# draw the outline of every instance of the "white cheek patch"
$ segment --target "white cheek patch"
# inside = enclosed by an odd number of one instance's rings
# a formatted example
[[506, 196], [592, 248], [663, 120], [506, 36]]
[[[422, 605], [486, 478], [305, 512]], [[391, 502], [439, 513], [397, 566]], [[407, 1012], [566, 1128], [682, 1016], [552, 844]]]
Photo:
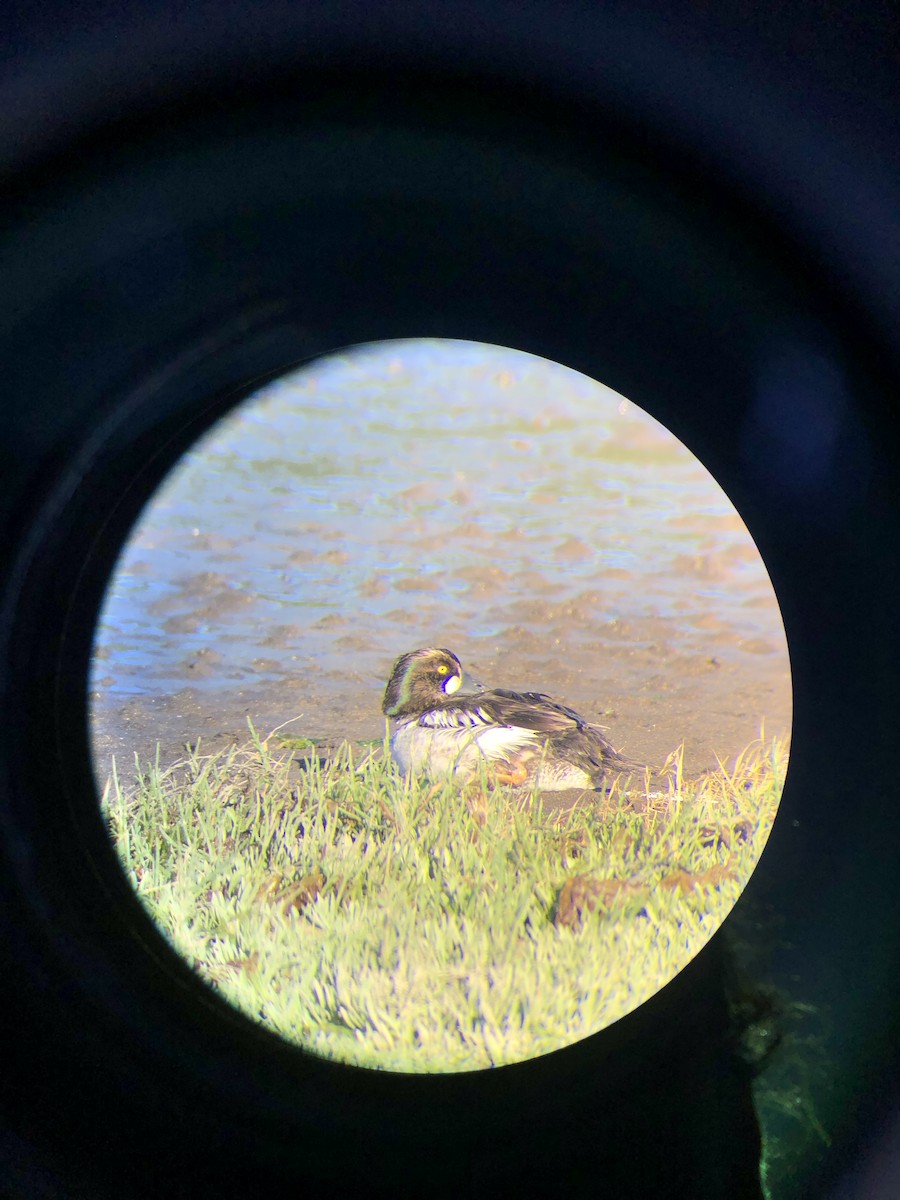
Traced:
[[457, 675], [451, 675], [446, 681], [443, 686], [443, 690], [445, 694], [451, 695], [457, 691], [461, 685], [461, 677]]

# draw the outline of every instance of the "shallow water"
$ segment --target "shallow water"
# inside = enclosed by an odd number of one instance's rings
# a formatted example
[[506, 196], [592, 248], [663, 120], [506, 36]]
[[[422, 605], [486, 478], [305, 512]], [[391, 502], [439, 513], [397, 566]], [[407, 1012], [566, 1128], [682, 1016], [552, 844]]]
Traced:
[[705, 693], [713, 713], [743, 684], [759, 693], [743, 714], [751, 731], [765, 718], [787, 733], [790, 699], [786, 644], [774, 592], [753, 541], [722, 490], [694, 457], [653, 419], [615, 393], [563, 367], [512, 351], [452, 342], [406, 342], [367, 347], [324, 361], [268, 387], [197, 445], [156, 495], [122, 554], [98, 628], [92, 693], [96, 730], [123, 746], [123, 718], [140, 710], [144, 744], [158, 723], [161, 736], [181, 737], [242, 724], [242, 714], [275, 721], [303, 714], [293, 732], [319, 736], [379, 736], [381, 690], [394, 657], [421, 644], [447, 645], [492, 684], [558, 692], [603, 712], [655, 694], [652, 681], [668, 670]]

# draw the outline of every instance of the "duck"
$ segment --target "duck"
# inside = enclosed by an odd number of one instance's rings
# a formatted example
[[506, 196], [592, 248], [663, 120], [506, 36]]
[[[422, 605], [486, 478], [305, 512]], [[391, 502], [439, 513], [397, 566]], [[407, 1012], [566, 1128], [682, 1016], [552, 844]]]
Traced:
[[465, 673], [460, 660], [449, 648], [427, 647], [399, 655], [393, 666], [383, 697], [382, 710], [391, 723], [390, 747], [392, 758], [404, 775], [434, 777], [450, 775], [460, 783], [480, 778], [484, 770], [491, 782], [548, 791], [579, 789], [604, 790], [612, 777], [643, 772], [644, 767], [619, 753], [598, 727], [545, 693], [488, 689]]

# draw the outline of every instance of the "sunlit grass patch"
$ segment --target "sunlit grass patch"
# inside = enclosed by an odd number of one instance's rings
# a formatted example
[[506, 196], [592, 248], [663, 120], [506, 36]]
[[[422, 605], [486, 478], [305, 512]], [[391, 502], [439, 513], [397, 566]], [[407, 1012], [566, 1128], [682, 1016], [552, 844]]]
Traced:
[[689, 961], [722, 922], [746, 883], [768, 836], [781, 792], [788, 751], [783, 743], [755, 744], [736, 764], [658, 796], [638, 815], [622, 795], [560, 813], [509, 791], [401, 780], [386, 755], [344, 744], [328, 761], [311, 754], [298, 771], [295, 755], [255, 739], [250, 745], [207, 757], [197, 753], [168, 770], [136, 764], [136, 778], [126, 785], [114, 773], [103, 804], [124, 869], [157, 924], [202, 977], [250, 1017], [320, 1055], [373, 1067], [411, 1071], [472, 1069], [516, 1061], [564, 1046], [613, 1022], [654, 993]]

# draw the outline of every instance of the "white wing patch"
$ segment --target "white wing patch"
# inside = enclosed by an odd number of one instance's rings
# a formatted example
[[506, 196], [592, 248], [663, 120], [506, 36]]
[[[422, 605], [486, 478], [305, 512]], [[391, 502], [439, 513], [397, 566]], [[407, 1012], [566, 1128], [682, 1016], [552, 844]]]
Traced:
[[475, 734], [474, 740], [487, 759], [507, 759], [518, 751], [528, 746], [533, 746], [538, 739], [537, 731], [517, 727], [494, 725]]
[[490, 726], [495, 725], [491, 717], [481, 708], [470, 709], [452, 708], [448, 709], [436, 709], [422, 713], [417, 719], [417, 724], [422, 727], [436, 729], [470, 729], [481, 726]]

